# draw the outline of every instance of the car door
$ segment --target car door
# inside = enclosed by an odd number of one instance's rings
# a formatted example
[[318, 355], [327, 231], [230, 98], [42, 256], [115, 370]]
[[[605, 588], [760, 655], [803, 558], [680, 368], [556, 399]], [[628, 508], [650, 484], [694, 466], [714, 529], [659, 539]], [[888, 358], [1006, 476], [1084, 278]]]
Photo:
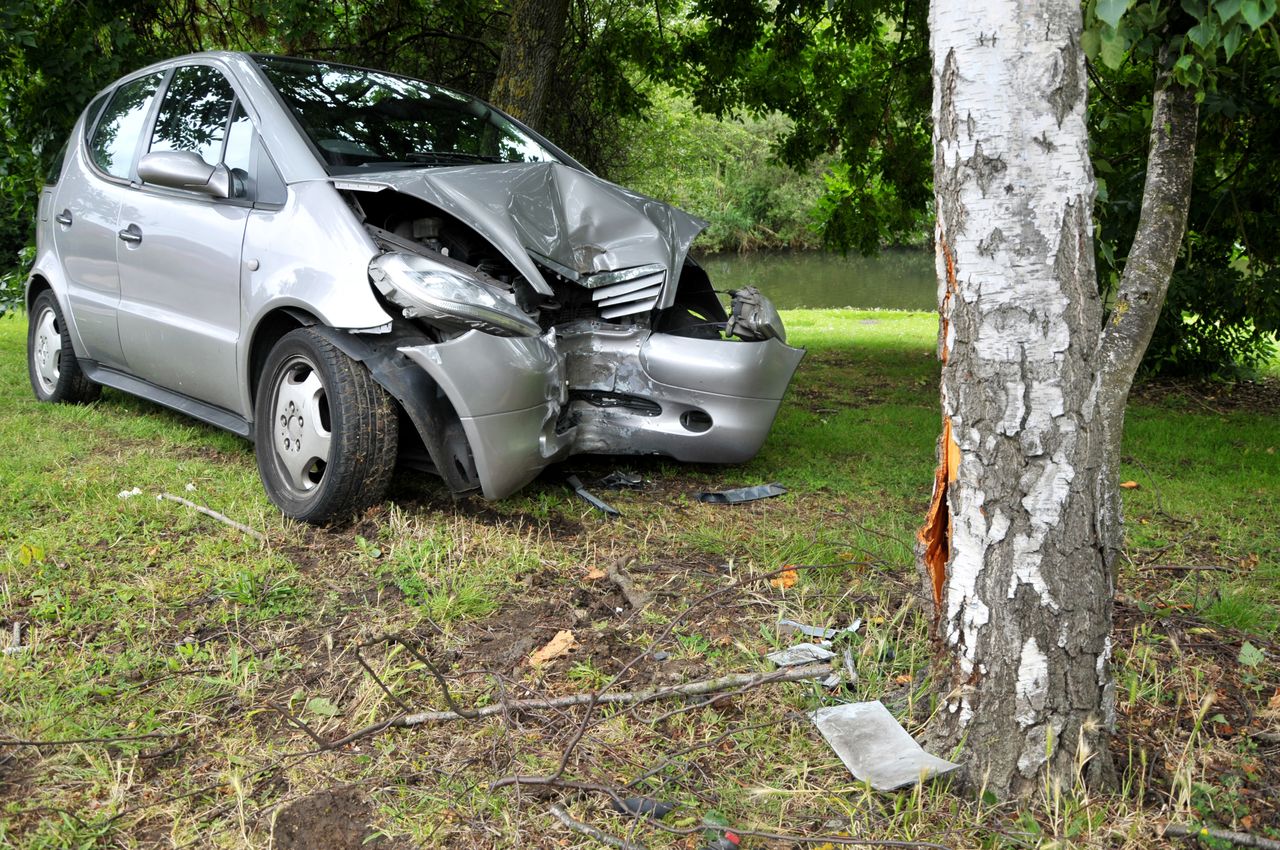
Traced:
[[241, 251], [246, 222], [252, 207], [245, 180], [254, 130], [225, 74], [211, 65], [195, 64], [176, 67], [161, 99], [146, 152], [193, 151], [210, 165], [225, 163], [235, 176], [233, 198], [220, 199], [198, 192], [144, 184], [132, 190], [121, 203], [117, 251], [121, 292], [119, 315], [121, 344], [131, 372], [157, 385], [237, 413], [243, 413], [238, 383], [236, 351], [241, 329]]
[[86, 113], [86, 145], [72, 141], [52, 206], [54, 242], [64, 270], [71, 316], [88, 358], [118, 368], [125, 365], [118, 326], [120, 283], [116, 254], [118, 217], [122, 200], [128, 192], [136, 151], [164, 73], [158, 72], [121, 84], [110, 96], [104, 110], [100, 101]]

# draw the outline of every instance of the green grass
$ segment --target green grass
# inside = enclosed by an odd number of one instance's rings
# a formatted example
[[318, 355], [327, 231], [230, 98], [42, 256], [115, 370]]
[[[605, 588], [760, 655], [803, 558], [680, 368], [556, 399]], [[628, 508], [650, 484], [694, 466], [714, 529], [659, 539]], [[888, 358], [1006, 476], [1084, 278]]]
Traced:
[[[554, 770], [573, 722], [554, 713], [386, 732], [339, 750], [306, 756], [312, 733], [328, 740], [398, 712], [396, 699], [419, 710], [447, 707], [429, 664], [446, 674], [459, 704], [484, 704], [506, 694], [568, 694], [604, 684], [670, 624], [666, 662], [641, 662], [618, 687], [763, 669], [761, 654], [780, 644], [778, 616], [840, 626], [859, 616], [866, 623], [852, 644], [860, 676], [851, 696], [884, 699], [904, 721], [929, 708], [927, 618], [911, 600], [916, 584], [910, 543], [928, 500], [939, 423], [934, 318], [928, 314], [816, 309], [785, 314], [791, 338], [809, 351], [764, 451], [744, 467], [687, 467], [654, 460], [575, 460], [567, 466], [589, 483], [617, 466], [643, 475], [643, 490], [601, 494], [624, 514], [608, 523], [563, 487], [557, 469], [502, 503], [455, 502], [438, 482], [402, 471], [389, 501], [344, 526], [314, 530], [282, 519], [263, 496], [248, 443], [110, 390], [91, 407], [37, 405], [26, 382], [24, 317], [0, 318], [0, 629], [21, 620], [28, 651], [0, 657], [0, 738], [52, 741], [156, 735], [160, 737], [35, 748], [0, 745], [0, 845], [17, 847], [264, 846], [290, 801], [327, 788], [356, 787], [368, 805], [353, 816], [398, 839], [439, 847], [547, 846], [570, 835], [547, 816], [545, 800], [487, 785], [500, 775]], [[673, 704], [603, 711], [565, 769], [572, 779], [619, 784], [658, 767], [637, 789], [682, 803], [670, 824], [691, 829], [708, 810], [771, 830], [809, 832], [832, 819], [879, 838], [938, 838], [956, 846], [1033, 846], [1058, 839], [1143, 847], [1162, 811], [1239, 827], [1244, 816], [1269, 829], [1260, 789], [1280, 779], [1248, 738], [1222, 731], [1249, 722], [1245, 709], [1263, 711], [1277, 686], [1280, 442], [1273, 414], [1243, 409], [1220, 413], [1172, 393], [1130, 409], [1125, 452], [1127, 555], [1120, 577], [1117, 642], [1121, 787], [1092, 800], [1048, 792], [1022, 815], [931, 789], [885, 798], [855, 784], [799, 713], [826, 699], [811, 686], [781, 686], [667, 716]], [[592, 797], [570, 801], [577, 817], [655, 848], [685, 846], [683, 837], [623, 821]], [[789, 487], [787, 496], [732, 508], [697, 503], [698, 490], [772, 482]], [[751, 582], [693, 609], [692, 600], [739, 579], [794, 563], [844, 565], [803, 572], [791, 589]], [[638, 615], [601, 573], [619, 561], [656, 600]], [[264, 532], [267, 545], [155, 495], [179, 493]], [[578, 641], [570, 655], [533, 670], [523, 659], [564, 628]], [[1267, 651], [1260, 666], [1235, 663], [1246, 638]], [[1215, 566], [1214, 570], [1151, 570], [1152, 565]]]

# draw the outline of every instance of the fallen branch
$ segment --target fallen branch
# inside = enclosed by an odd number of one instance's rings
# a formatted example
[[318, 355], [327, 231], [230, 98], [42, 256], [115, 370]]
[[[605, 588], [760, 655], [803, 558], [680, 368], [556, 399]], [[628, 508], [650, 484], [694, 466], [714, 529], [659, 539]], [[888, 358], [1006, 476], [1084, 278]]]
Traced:
[[1141, 564], [1138, 569], [1147, 570], [1176, 571], [1211, 571], [1234, 572], [1233, 568], [1223, 565], [1194, 565], [1172, 564]]
[[609, 565], [607, 572], [608, 579], [619, 588], [633, 609], [638, 611], [646, 606], [652, 601], [653, 594], [640, 591], [628, 574], [624, 571], [620, 563], [615, 562]]
[[1280, 850], [1280, 841], [1246, 833], [1207, 827], [1199, 827], [1177, 824], [1170, 824], [1165, 827], [1163, 835], [1181, 837], [1210, 838], [1229, 842], [1242, 847], [1258, 848], [1258, 850]]
[[567, 708], [588, 705], [613, 704], [629, 705], [656, 700], [707, 695], [731, 689], [745, 689], [767, 684], [821, 678], [832, 673], [832, 665], [825, 663], [786, 668], [768, 673], [734, 674], [672, 686], [613, 693], [583, 693], [548, 699], [519, 699], [494, 703], [465, 713], [453, 710], [428, 711], [401, 715], [370, 725], [328, 744], [325, 748], [330, 749], [389, 728], [406, 728], [429, 723], [482, 718], [510, 712]]
[[620, 850], [646, 850], [646, 848], [642, 845], [609, 835], [596, 828], [575, 819], [557, 804], [552, 804], [549, 808], [550, 813], [571, 830], [591, 838], [601, 844]]
[[236, 521], [221, 513], [200, 505], [182, 497], [163, 492], [156, 498], [173, 502], [190, 508], [202, 514], [229, 526], [261, 542], [266, 542], [265, 535], [250, 527]]

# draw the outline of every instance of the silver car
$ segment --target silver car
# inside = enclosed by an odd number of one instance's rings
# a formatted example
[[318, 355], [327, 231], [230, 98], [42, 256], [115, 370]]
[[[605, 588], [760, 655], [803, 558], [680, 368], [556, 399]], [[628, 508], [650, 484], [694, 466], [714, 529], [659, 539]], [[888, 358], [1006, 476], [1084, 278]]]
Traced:
[[687, 253], [705, 221], [596, 177], [553, 144], [490, 105], [444, 88], [383, 72], [296, 59], [234, 53], [203, 53], [163, 62], [128, 75], [98, 95], [83, 113], [40, 194], [37, 256], [27, 283], [30, 379], [37, 397], [47, 401], [84, 403], [106, 386], [141, 396], [254, 440], [265, 492], [286, 515], [312, 523], [348, 514], [382, 498], [397, 458], [418, 461], [439, 475], [452, 491], [498, 499], [519, 490], [548, 465], [574, 454], [660, 455], [691, 462], [738, 463], [760, 450], [803, 351], [788, 346], [775, 308], [754, 288], [736, 291], [727, 311], [702, 268]]

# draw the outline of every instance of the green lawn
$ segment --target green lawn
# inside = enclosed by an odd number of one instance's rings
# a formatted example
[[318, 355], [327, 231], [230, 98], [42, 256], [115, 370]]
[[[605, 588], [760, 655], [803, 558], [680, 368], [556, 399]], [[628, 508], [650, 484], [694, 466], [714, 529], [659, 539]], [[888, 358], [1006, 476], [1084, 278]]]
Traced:
[[[42, 406], [33, 401], [25, 372], [25, 316], [0, 318], [0, 629], [20, 620], [28, 650], [0, 657], [0, 847], [265, 846], [293, 828], [317, 829], [310, 840], [341, 847], [339, 822], [386, 834], [368, 846], [495, 847], [591, 846], [554, 821], [537, 789], [489, 788], [495, 778], [555, 770], [583, 715], [545, 711], [384, 732], [317, 755], [305, 751], [400, 710], [447, 707], [430, 666], [445, 675], [458, 704], [581, 692], [605, 683], [641, 654], [616, 687], [626, 689], [767, 668], [760, 655], [779, 643], [778, 616], [841, 624], [862, 616], [855, 697], [884, 699], [904, 723], [929, 702], [927, 619], [913, 602], [912, 534], [928, 502], [938, 418], [932, 315], [815, 309], [785, 313], [792, 340], [810, 350], [764, 452], [743, 468], [684, 467], [655, 461], [572, 461], [505, 502], [455, 501], [432, 479], [402, 471], [389, 501], [345, 526], [318, 530], [283, 520], [262, 495], [248, 443], [110, 390], [91, 407]], [[940, 794], [873, 795], [854, 782], [799, 712], [827, 698], [810, 686], [775, 685], [672, 715], [680, 702], [601, 711], [565, 763], [565, 778], [619, 787], [657, 767], [634, 788], [682, 804], [665, 823], [687, 833], [710, 811], [766, 831], [808, 834], [837, 830], [886, 839], [934, 838], [953, 846], [1030, 846], [1054, 838], [1143, 847], [1164, 817], [1277, 833], [1278, 759], [1247, 732], [1280, 720], [1277, 632], [1280, 628], [1280, 430], [1271, 411], [1206, 402], [1202, 395], [1161, 392], [1130, 408], [1126, 446], [1128, 556], [1121, 575], [1116, 641], [1122, 724], [1115, 748], [1122, 785], [1109, 796], [1049, 795], [1022, 815]], [[650, 847], [696, 847], [681, 834], [611, 814], [605, 796], [555, 793], [577, 818]], [[606, 522], [562, 485], [568, 470], [590, 483], [617, 467], [643, 474], [643, 490], [601, 494], [624, 514]], [[772, 481], [788, 486], [787, 496], [737, 507], [700, 504], [696, 491]], [[265, 533], [266, 545], [156, 495], [183, 495]], [[620, 562], [655, 600], [638, 614], [602, 572]], [[577, 641], [569, 655], [533, 669], [526, 657], [564, 629]], [[794, 588], [749, 579], [792, 563], [839, 566], [803, 572]], [[644, 652], [667, 628], [662, 661]], [[400, 634], [414, 650], [378, 639]]]

